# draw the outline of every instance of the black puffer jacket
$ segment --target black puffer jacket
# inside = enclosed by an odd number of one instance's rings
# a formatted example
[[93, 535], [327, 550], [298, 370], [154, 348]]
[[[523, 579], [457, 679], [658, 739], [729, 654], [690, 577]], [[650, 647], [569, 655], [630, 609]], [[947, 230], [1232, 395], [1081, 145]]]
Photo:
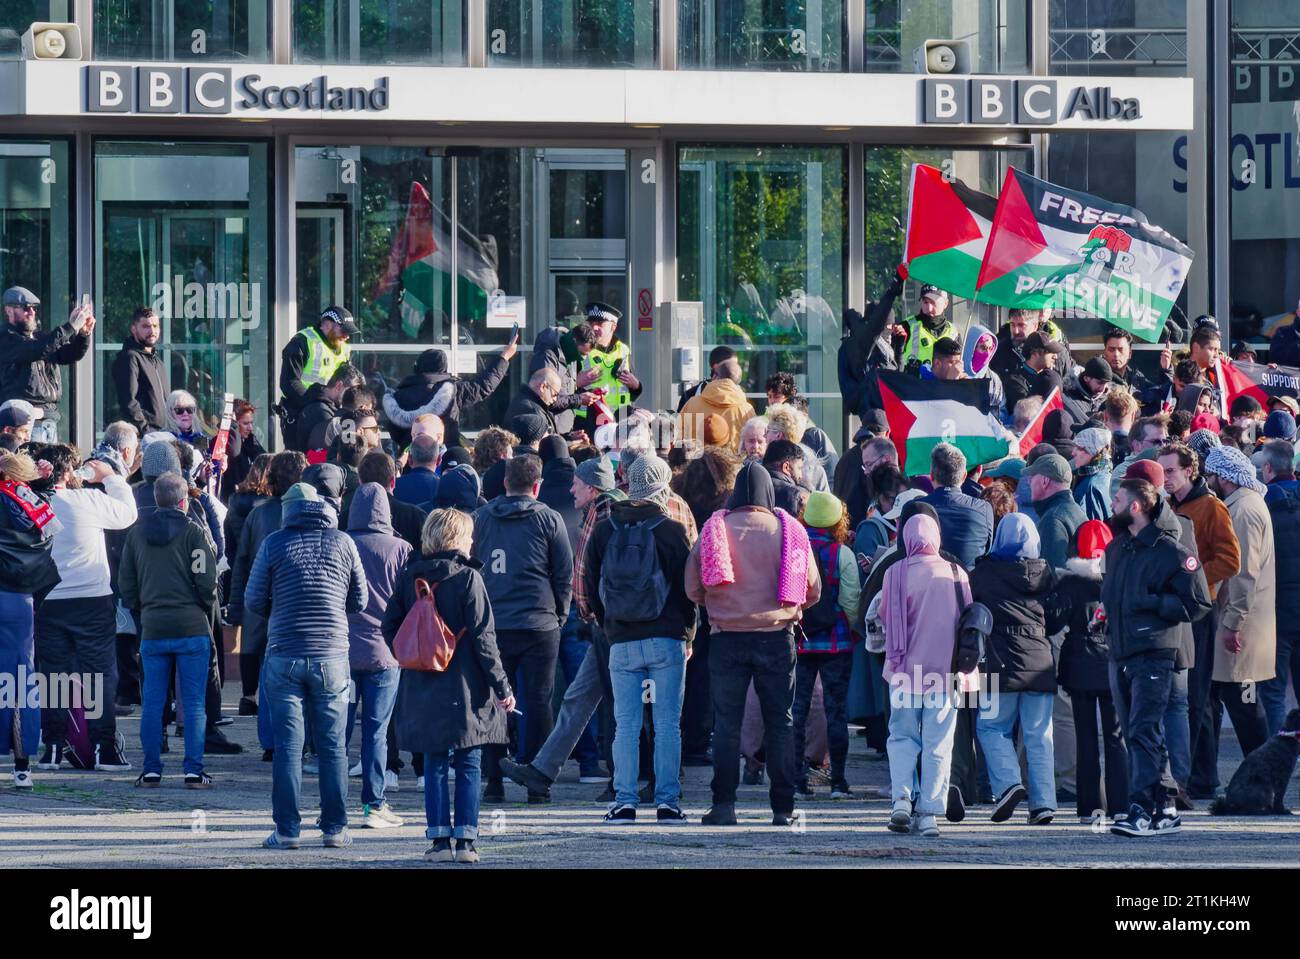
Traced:
[[1166, 650], [1176, 658], [1183, 644], [1183, 624], [1197, 621], [1211, 610], [1212, 604], [1203, 569], [1194, 555], [1178, 541], [1175, 533], [1153, 521], [1135, 535], [1125, 533], [1117, 536], [1106, 548], [1102, 599], [1107, 615], [1108, 639], [1112, 657], [1120, 663], [1133, 656]]
[[542, 331], [536, 337], [528, 371], [529, 376], [543, 368], [553, 369], [561, 379], [560, 395], [551, 408], [554, 412], [557, 433], [566, 434], [574, 429], [575, 410], [582, 407], [576, 385], [576, 369], [581, 359], [571, 334], [562, 327], [553, 327]]
[[[391, 437], [400, 449], [410, 444], [410, 429], [420, 414], [433, 412], [442, 419], [445, 427], [445, 445], [450, 446], [459, 445], [458, 423], [463, 409], [488, 399], [499, 386], [509, 369], [509, 361], [499, 354], [483, 357], [484, 369], [474, 377], [463, 378], [448, 372], [446, 354], [440, 349], [425, 350], [417, 360], [415, 371], [400, 382], [396, 390], [383, 397], [384, 412], [389, 421]], [[439, 389], [448, 383], [452, 386], [439, 397]]]
[[1050, 637], [1065, 626], [1065, 611], [1056, 597], [1056, 574], [1045, 559], [1004, 560], [985, 555], [977, 561], [970, 574], [971, 594], [992, 611], [994, 625], [987, 649], [986, 672], [999, 675], [999, 689], [1004, 692], [1030, 692], [1055, 693], [1057, 686], [1054, 653]]
[[114, 359], [111, 370], [118, 401], [119, 417], [135, 426], [142, 436], [152, 430], [165, 430], [167, 426], [167, 371], [162, 354], [152, 348], [148, 350], [132, 336], [128, 335], [120, 351]]
[[403, 621], [416, 601], [415, 581], [418, 577], [437, 584], [434, 595], [439, 614], [454, 634], [462, 631], [448, 669], [442, 672], [402, 669], [395, 711], [396, 736], [402, 747], [416, 753], [444, 753], [448, 750], [507, 743], [506, 716], [492, 698], [506, 699], [512, 691], [502, 665], [496, 639], [492, 610], [477, 562], [457, 552], [443, 552], [410, 560], [388, 604], [381, 628], [385, 640], [391, 648]]
[[1094, 626], [1093, 620], [1100, 605], [1102, 577], [1100, 557], [1093, 560], [1071, 557], [1058, 581], [1058, 599], [1068, 610], [1068, 631], [1060, 653], [1059, 682], [1067, 691], [1097, 694], [1109, 692], [1109, 654], [1106, 639], [1104, 618]]
[[281, 528], [282, 507], [280, 498], [272, 498], [265, 503], [253, 509], [241, 527], [239, 545], [233, 564], [227, 611], [228, 623], [242, 626], [241, 652], [252, 653], [261, 650], [265, 645], [267, 634], [267, 619], [243, 605], [248, 576], [253, 562], [262, 543], [272, 533]]

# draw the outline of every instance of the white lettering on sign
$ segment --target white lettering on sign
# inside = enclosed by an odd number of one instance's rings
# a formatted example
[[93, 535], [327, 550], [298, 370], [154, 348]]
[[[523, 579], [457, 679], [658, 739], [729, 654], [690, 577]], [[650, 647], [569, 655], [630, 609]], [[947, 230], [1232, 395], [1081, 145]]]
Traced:
[[[1023, 93], [1023, 103], [1025, 112], [1035, 119], [1040, 120], [1051, 119], [1054, 105], [1050, 100], [1053, 89], [1049, 84], [1035, 84], [1028, 87]], [[1035, 99], [1041, 97], [1042, 94], [1049, 94], [1049, 102], [1044, 106], [1035, 106]]]
[[957, 115], [956, 87], [949, 85], [935, 85], [935, 104], [934, 108], [935, 116], [940, 119], [949, 119]]
[[1001, 90], [992, 84], [981, 87], [981, 115], [987, 118], [993, 118], [1000, 117], [1005, 113], [1006, 109]]
[[149, 75], [149, 82], [148, 99], [150, 107], [161, 108], [166, 108], [171, 106], [176, 95], [172, 89], [170, 76], [166, 73], [154, 72]]
[[225, 91], [223, 87], [220, 94], [213, 96], [209, 91], [209, 84], [222, 81], [224, 77], [221, 73], [211, 72], [205, 72], [200, 75], [195, 84], [195, 95], [198, 101], [203, 107], [211, 109], [221, 108], [225, 106]]
[[122, 104], [124, 100], [124, 93], [122, 85], [122, 75], [108, 72], [100, 72], [99, 77], [99, 104], [104, 108], [116, 107]]

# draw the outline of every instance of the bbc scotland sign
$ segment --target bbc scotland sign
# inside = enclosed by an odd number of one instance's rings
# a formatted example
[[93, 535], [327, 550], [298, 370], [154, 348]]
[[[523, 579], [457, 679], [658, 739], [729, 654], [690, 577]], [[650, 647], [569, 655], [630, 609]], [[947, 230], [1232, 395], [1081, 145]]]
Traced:
[[1009, 126], [1045, 126], [1076, 118], [1092, 121], [1134, 121], [1142, 118], [1141, 104], [1136, 97], [1124, 98], [1112, 95], [1110, 86], [1074, 86], [1062, 106], [1058, 96], [1058, 85], [1055, 79], [959, 78], [947, 79], [925, 78], [922, 85], [922, 123], [927, 124], [967, 124]]
[[330, 86], [327, 77], [322, 75], [298, 86], [281, 86], [263, 83], [259, 73], [234, 75], [231, 68], [160, 66], [138, 67], [93, 65], [85, 67], [85, 101], [87, 113], [181, 114], [208, 115], [250, 111], [380, 112], [389, 109], [389, 77], [380, 77], [369, 87]]

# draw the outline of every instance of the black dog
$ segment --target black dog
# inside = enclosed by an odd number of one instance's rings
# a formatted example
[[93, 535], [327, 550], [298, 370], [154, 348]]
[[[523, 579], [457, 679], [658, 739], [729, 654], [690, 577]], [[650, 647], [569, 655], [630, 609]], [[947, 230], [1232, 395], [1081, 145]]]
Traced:
[[1262, 815], [1291, 814], [1283, 804], [1285, 793], [1300, 755], [1300, 708], [1290, 712], [1281, 731], [1246, 757], [1233, 775], [1225, 795], [1211, 804], [1210, 812], [1216, 815]]

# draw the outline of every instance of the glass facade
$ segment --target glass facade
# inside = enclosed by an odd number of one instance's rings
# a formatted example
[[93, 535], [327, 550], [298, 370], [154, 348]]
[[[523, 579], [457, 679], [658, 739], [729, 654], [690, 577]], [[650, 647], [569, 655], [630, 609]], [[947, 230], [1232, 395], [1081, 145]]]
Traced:
[[[70, 198], [74, 177], [68, 140], [12, 141], [0, 140], [0, 290], [19, 285], [31, 290], [42, 301], [38, 317], [44, 329], [65, 323], [77, 299], [73, 291], [72, 210]], [[60, 435], [66, 437], [70, 394], [68, 367], [61, 367], [63, 386]]]
[[837, 147], [761, 146], [682, 146], [679, 151], [678, 206], [678, 294], [681, 299], [704, 302], [704, 353], [721, 343], [735, 347], [743, 368], [742, 388], [765, 406], [765, 380], [776, 371], [792, 372], [800, 391], [809, 397], [812, 419], [829, 431], [839, 448], [842, 405], [838, 390], [837, 357], [845, 299], [846, 258], [845, 149]]
[[[1111, 2], [1052, 0], [1050, 7], [1050, 66], [1053, 75], [1076, 77], [1100, 76], [1182, 76], [1187, 74], [1187, 21], [1185, 0], [1118, 0]], [[1187, 133], [1153, 131], [1138, 133], [1110, 131], [1094, 133], [1054, 132], [1049, 136], [1046, 176], [1050, 181], [1138, 207], [1152, 221], [1181, 239], [1188, 237], [1187, 160]], [[1096, 321], [1060, 319], [1072, 343], [1101, 349], [1100, 329]], [[1176, 306], [1185, 313], [1188, 293], [1185, 286]], [[1158, 351], [1155, 345], [1137, 348]]]
[[465, 64], [465, 24], [463, 0], [295, 0], [293, 19], [293, 57], [295, 62], [322, 63], [461, 65]]
[[683, 68], [729, 70], [783, 70], [837, 72], [846, 69], [844, 4], [839, 0], [678, 0], [679, 65]]
[[1300, 291], [1300, 124], [1300, 64], [1292, 66], [1287, 61], [1300, 58], [1300, 6], [1283, 0], [1233, 0], [1231, 62], [1226, 68], [1231, 101], [1230, 146], [1230, 305], [1233, 337], [1269, 335], [1280, 325], [1294, 322]]
[[657, 56], [658, 0], [488, 0], [487, 47], [489, 65], [639, 68], [654, 68]]
[[[996, 196], [1009, 164], [1033, 173], [1032, 153], [1028, 150], [970, 149], [899, 147], [870, 147], [864, 151], [865, 179], [865, 257], [867, 298], [873, 301], [891, 284], [897, 267], [903, 259], [909, 184], [913, 165], [919, 163], [945, 170], [972, 188]], [[954, 297], [948, 314], [963, 334], [969, 323], [977, 321], [987, 326], [996, 327], [999, 308]], [[919, 284], [908, 281], [894, 307], [898, 320], [915, 315], [919, 309]]]
[[196, 60], [266, 62], [270, 60], [270, 43], [273, 0], [101, 0], [94, 4], [94, 53], [97, 60], [192, 61]]
[[119, 416], [109, 368], [128, 334], [133, 310], [148, 305], [158, 313], [161, 325], [159, 347], [164, 353], [172, 389], [183, 388], [195, 395], [206, 430], [216, 432], [225, 391], [249, 400], [258, 410], [256, 422], [263, 435], [268, 422], [270, 358], [271, 273], [269, 144], [260, 143], [102, 141], [94, 145], [95, 301], [100, 324], [95, 329], [95, 431]]
[[[589, 299], [604, 298], [622, 307], [626, 302], [626, 153], [620, 150], [508, 148], [434, 151], [413, 147], [327, 145], [297, 148], [295, 159], [298, 317], [304, 325], [332, 302], [341, 302], [354, 313], [363, 332], [354, 342], [354, 359], [367, 374], [381, 375], [391, 388], [412, 371], [415, 358], [428, 347], [444, 347], [457, 370], [471, 374], [481, 368], [481, 354], [497, 352], [507, 342], [513, 322], [499, 307], [524, 305], [524, 351], [537, 333], [557, 320], [570, 323]], [[513, 364], [511, 382], [488, 402], [466, 412], [461, 425], [469, 431], [501, 419], [526, 362]]]
[[71, 11], [73, 7], [72, 0], [0, 0], [0, 59], [18, 58], [21, 54], [21, 36], [33, 22], [69, 22], [73, 19]]
[[926, 41], [934, 39], [957, 40], [965, 43], [970, 59], [970, 73], [1029, 73], [1027, 0], [862, 0], [865, 11], [864, 67], [867, 72], [914, 72], [913, 52]]

